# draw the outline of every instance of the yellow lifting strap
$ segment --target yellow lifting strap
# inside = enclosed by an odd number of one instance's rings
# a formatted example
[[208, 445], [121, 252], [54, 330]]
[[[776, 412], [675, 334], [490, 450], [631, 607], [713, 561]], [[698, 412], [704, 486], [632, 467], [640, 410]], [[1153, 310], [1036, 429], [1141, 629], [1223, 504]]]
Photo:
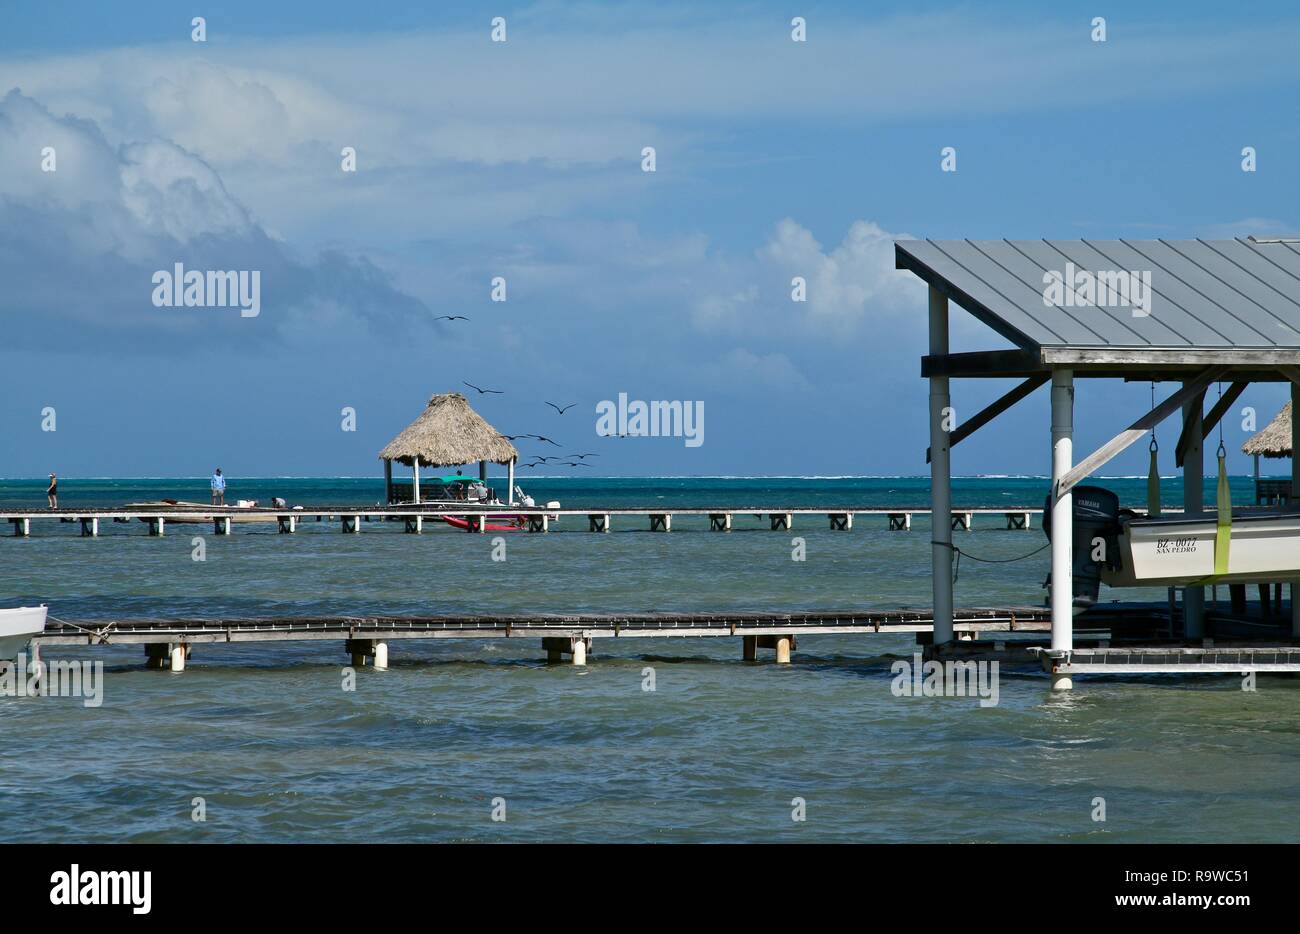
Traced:
[[1158, 446], [1153, 436], [1150, 446], [1150, 464], [1147, 485], [1147, 511], [1150, 518], [1160, 517], [1161, 511], [1160, 477], [1158, 467]]
[[1215, 546], [1214, 571], [1215, 578], [1228, 574], [1229, 553], [1232, 522], [1232, 501], [1226, 467], [1226, 452], [1221, 443], [1218, 454], [1217, 516]]

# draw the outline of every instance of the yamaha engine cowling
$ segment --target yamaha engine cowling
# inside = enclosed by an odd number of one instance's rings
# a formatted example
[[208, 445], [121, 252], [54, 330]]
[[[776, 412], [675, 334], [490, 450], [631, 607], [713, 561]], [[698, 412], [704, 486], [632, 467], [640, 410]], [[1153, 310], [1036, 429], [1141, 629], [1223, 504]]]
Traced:
[[[1077, 486], [1072, 489], [1073, 507], [1072, 565], [1073, 569], [1073, 604], [1077, 612], [1093, 605], [1098, 601], [1102, 567], [1119, 568], [1120, 509], [1118, 495], [1104, 488], [1089, 486]], [[1051, 541], [1052, 496], [1049, 492], [1044, 509], [1044, 530]], [[1094, 559], [1095, 540], [1100, 538], [1104, 544], [1101, 563]], [[1049, 596], [1051, 582], [1049, 573]]]

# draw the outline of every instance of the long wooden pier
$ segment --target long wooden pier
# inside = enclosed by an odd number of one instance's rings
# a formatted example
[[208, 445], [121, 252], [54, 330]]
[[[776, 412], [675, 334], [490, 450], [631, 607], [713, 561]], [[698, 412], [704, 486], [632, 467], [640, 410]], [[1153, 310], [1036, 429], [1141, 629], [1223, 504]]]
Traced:
[[[932, 613], [925, 610], [827, 610], [788, 612], [655, 613], [651, 614], [543, 614], [428, 616], [331, 616], [189, 619], [62, 620], [51, 617], [43, 634], [33, 639], [33, 646], [74, 646], [143, 645], [151, 664], [181, 672], [195, 644], [341, 640], [357, 666], [370, 659], [375, 667], [387, 668], [388, 643], [399, 640], [436, 639], [540, 639], [549, 661], [559, 661], [562, 655], [569, 655], [574, 664], [584, 664], [594, 639], [740, 637], [745, 660], [754, 660], [758, 648], [774, 649], [778, 663], [788, 663], [798, 635], [825, 634], [929, 634], [933, 629]], [[981, 633], [1047, 633], [1051, 617], [1044, 607], [979, 608], [960, 611], [955, 630], [968, 640]]]
[[[470, 532], [482, 532], [492, 525], [517, 519], [530, 532], [547, 532], [562, 518], [578, 519], [587, 532], [611, 532], [616, 524], [628, 530], [672, 532], [674, 516], [707, 518], [710, 531], [728, 532], [738, 527], [737, 520], [753, 518], [773, 531], [789, 531], [808, 517], [822, 517], [827, 529], [850, 532], [857, 516], [885, 517], [890, 531], [910, 531], [913, 517], [930, 515], [926, 507], [782, 506], [670, 507], [666, 506], [557, 509], [526, 507], [463, 505], [353, 506], [311, 506], [294, 508], [191, 506], [172, 506], [35, 509], [0, 509], [0, 523], [10, 522], [15, 537], [30, 537], [34, 522], [79, 523], [82, 537], [98, 537], [114, 524], [140, 524], [151, 535], [164, 536], [169, 525], [211, 525], [216, 535], [228, 535], [239, 525], [275, 525], [280, 533], [294, 534], [304, 522], [337, 523], [344, 533], [360, 533], [365, 522], [402, 522], [405, 532], [421, 534], [429, 523], [448, 518], [462, 520]], [[961, 507], [953, 510], [952, 529], [972, 531], [976, 517], [1000, 517], [1005, 529], [1031, 529], [1032, 517], [1043, 512], [1037, 507]]]
[[31, 641], [34, 661], [45, 647], [143, 646], [148, 667], [184, 671], [195, 646], [244, 643], [340, 641], [354, 667], [388, 668], [390, 643], [414, 640], [539, 640], [547, 661], [585, 665], [596, 640], [688, 638], [740, 638], [743, 660], [756, 662], [760, 648], [773, 650], [777, 664], [790, 664], [799, 636], [840, 634], [913, 636], [926, 660], [966, 662], [980, 660], [1036, 666], [1053, 674], [1101, 674], [1105, 675], [1300, 672], [1300, 643], [1260, 619], [1214, 614], [1211, 619], [1224, 623], [1225, 638], [1186, 642], [1170, 631], [1166, 604], [1118, 603], [1095, 607], [1076, 619], [1075, 647], [1065, 654], [1049, 649], [1050, 609], [1043, 607], [974, 608], [955, 611], [955, 642], [933, 646], [933, 612], [920, 609], [689, 613], [247, 617], [184, 619], [49, 619], [45, 631]]

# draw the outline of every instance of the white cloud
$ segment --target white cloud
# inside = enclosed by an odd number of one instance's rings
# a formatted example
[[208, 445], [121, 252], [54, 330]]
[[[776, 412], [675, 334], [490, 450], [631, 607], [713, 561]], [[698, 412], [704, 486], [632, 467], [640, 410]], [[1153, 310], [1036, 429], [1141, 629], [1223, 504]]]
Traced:
[[[423, 304], [393, 288], [389, 276], [364, 258], [336, 251], [306, 260], [267, 234], [204, 161], [168, 140], [148, 139], [112, 146], [92, 121], [55, 116], [33, 99], [14, 91], [0, 99], [0, 280], [7, 284], [0, 296], [0, 313], [9, 343], [67, 347], [80, 344], [117, 349], [167, 348], [174, 354], [196, 344], [176, 340], [177, 335], [264, 343], [293, 329], [313, 333], [326, 326], [342, 330], [370, 324], [429, 320]], [[261, 277], [262, 314], [253, 325], [215, 309], [160, 309], [152, 306], [153, 272], [179, 262], [192, 269], [257, 270]], [[42, 171], [42, 148], [55, 147], [56, 171]]]
[[[852, 333], [868, 321], [916, 311], [923, 295], [913, 275], [894, 269], [894, 239], [908, 239], [908, 234], [888, 232], [872, 221], [855, 220], [839, 244], [828, 252], [810, 231], [789, 217], [778, 222], [768, 240], [748, 262], [731, 263], [716, 277], [725, 283], [719, 288], [708, 288], [692, 303], [695, 325], [705, 332], [737, 334], [764, 332], [785, 337]], [[806, 281], [806, 301], [796, 302], [792, 296], [796, 276]]]

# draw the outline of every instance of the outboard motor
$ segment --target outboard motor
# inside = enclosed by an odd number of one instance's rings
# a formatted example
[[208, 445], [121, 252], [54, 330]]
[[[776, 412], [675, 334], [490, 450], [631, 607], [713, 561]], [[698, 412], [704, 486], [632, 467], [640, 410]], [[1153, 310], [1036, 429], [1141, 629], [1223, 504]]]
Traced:
[[[1093, 605], [1098, 601], [1102, 566], [1114, 569], [1119, 567], [1120, 506], [1118, 496], [1110, 490], [1093, 486], [1076, 486], [1072, 489], [1073, 507], [1072, 563], [1073, 569], [1073, 603], [1076, 613]], [[1044, 529], [1050, 542], [1052, 498], [1050, 492], [1045, 502]], [[1098, 537], [1104, 541], [1104, 560], [1099, 563], [1093, 559], [1094, 541]], [[1047, 584], [1050, 593], [1050, 572]]]

